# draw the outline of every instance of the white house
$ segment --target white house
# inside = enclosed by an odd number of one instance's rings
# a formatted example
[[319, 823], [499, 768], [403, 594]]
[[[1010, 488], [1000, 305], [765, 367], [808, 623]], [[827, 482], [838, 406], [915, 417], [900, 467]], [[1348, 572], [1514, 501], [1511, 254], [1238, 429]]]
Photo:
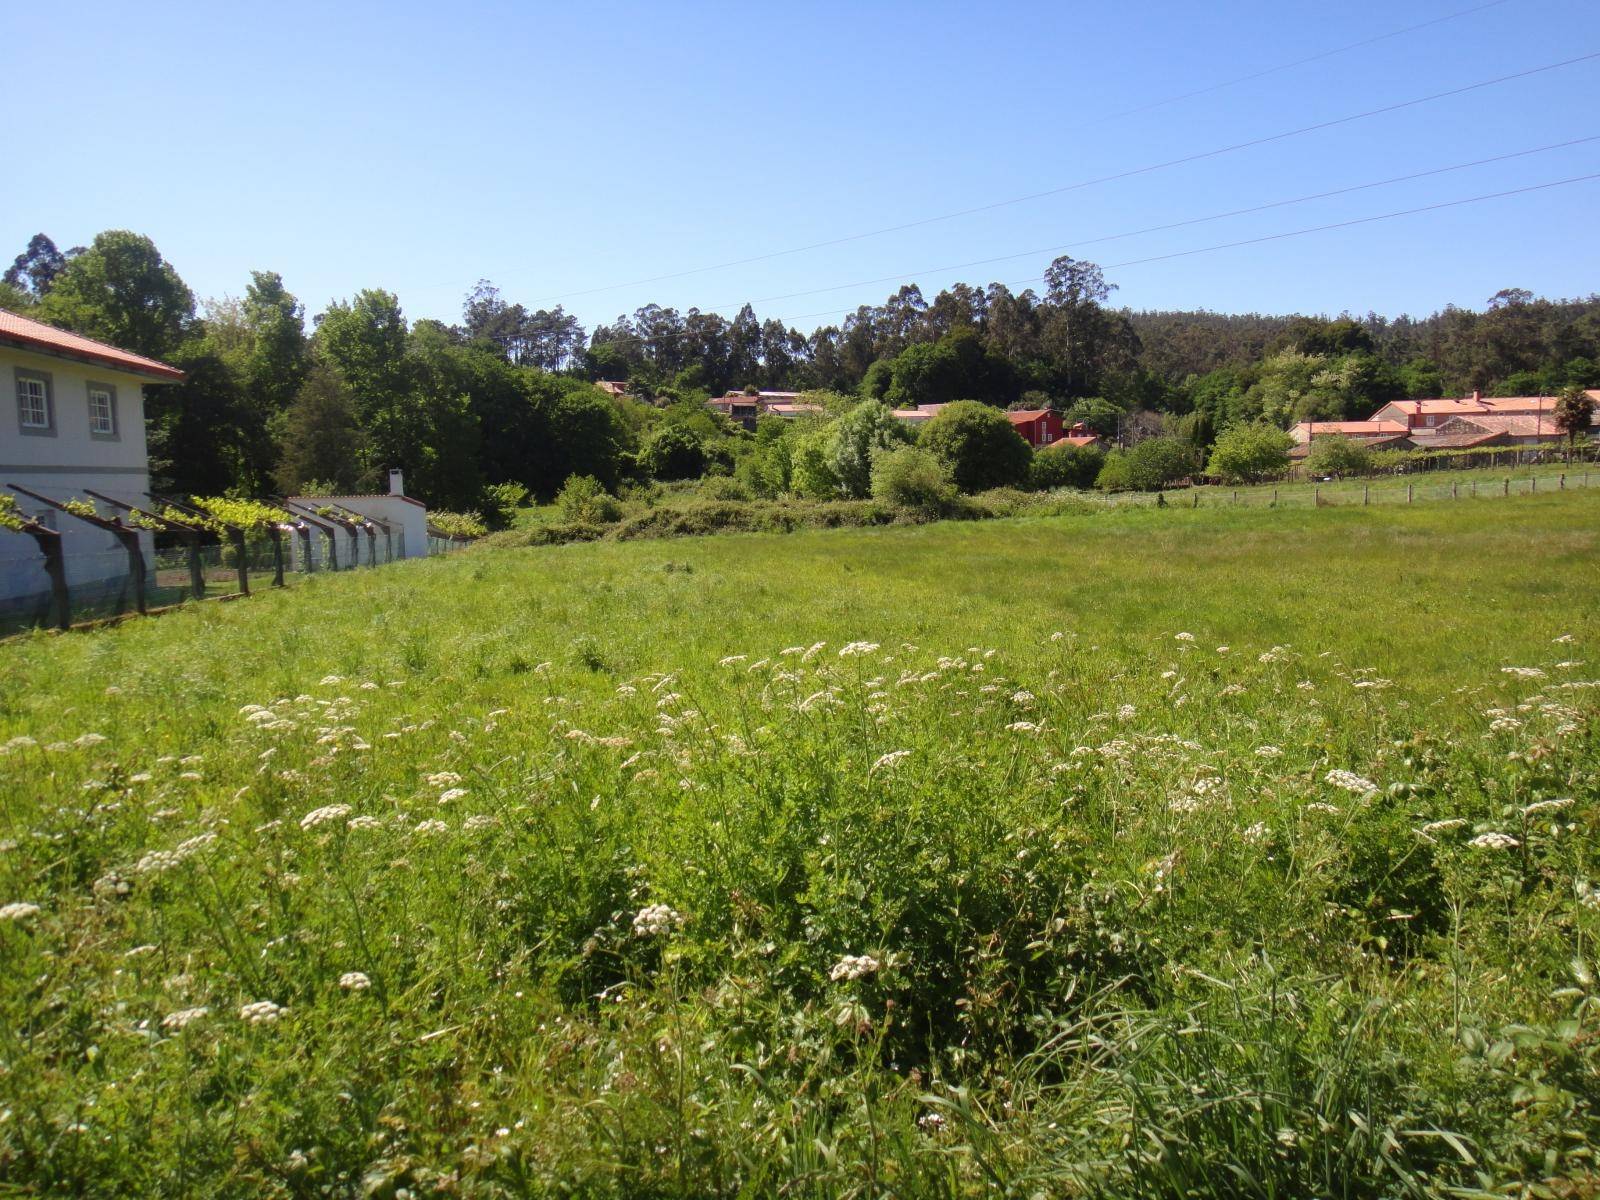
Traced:
[[[291, 496], [286, 498], [290, 511], [303, 515], [328, 505], [373, 520], [380, 529], [373, 540], [382, 547], [378, 561], [426, 556], [429, 552], [426, 506], [420, 501], [405, 495], [402, 471], [395, 469], [388, 472], [389, 492], [315, 496]], [[318, 539], [311, 539], [312, 565], [319, 570], [325, 566], [324, 552]], [[369, 549], [358, 545], [356, 563], [367, 564]], [[341, 566], [351, 566], [350, 559], [341, 559]], [[346, 545], [341, 541], [340, 552], [346, 552]], [[296, 549], [297, 556], [303, 554], [303, 549]]]
[[[11, 493], [13, 484], [56, 500], [89, 499], [89, 488], [130, 504], [146, 506], [149, 483], [143, 389], [146, 384], [182, 382], [184, 373], [166, 364], [0, 309], [0, 376], [14, 399], [9, 412], [0, 412], [0, 488]], [[20, 512], [59, 532], [74, 607], [114, 598], [128, 587], [129, 558], [111, 532], [53, 509], [19, 492], [14, 492]], [[0, 530], [0, 615], [44, 609], [49, 603], [49, 586], [36, 543], [27, 535]], [[151, 547], [150, 534], [141, 535], [148, 560]], [[102, 516], [115, 516], [109, 506], [98, 504]]]

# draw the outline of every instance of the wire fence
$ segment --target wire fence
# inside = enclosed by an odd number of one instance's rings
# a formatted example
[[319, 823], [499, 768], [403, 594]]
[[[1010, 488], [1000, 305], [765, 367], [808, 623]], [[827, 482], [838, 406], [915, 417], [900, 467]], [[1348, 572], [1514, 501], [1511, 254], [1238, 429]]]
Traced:
[[[0, 638], [36, 628], [59, 628], [210, 600], [230, 599], [263, 588], [290, 586], [307, 575], [372, 568], [406, 557], [404, 528], [302, 520], [290, 525], [244, 531], [240, 538], [204, 533], [143, 532], [99, 549], [86, 546], [87, 537], [57, 540], [56, 563], [42, 546], [22, 535], [0, 536], [0, 581], [5, 581], [4, 598], [0, 598]], [[426, 549], [429, 554], [449, 553], [468, 543], [430, 534]]]

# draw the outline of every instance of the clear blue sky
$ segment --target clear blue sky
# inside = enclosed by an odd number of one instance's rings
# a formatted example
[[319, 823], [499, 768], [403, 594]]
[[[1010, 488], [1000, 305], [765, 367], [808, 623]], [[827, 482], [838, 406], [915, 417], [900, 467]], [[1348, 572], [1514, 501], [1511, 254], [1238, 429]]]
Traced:
[[[118, 226], [149, 234], [201, 298], [241, 293], [252, 269], [276, 269], [312, 312], [367, 285], [396, 291], [409, 317], [457, 318], [462, 294], [481, 276], [531, 308], [561, 301], [589, 327], [650, 301], [734, 313], [739, 302], [891, 276], [919, 282], [928, 296], [955, 279], [1021, 281], [1041, 274], [1050, 253], [954, 272], [931, 268], [1048, 247], [1600, 134], [1600, 60], [1179, 167], [834, 246], [638, 286], [574, 294], [900, 224], [1108, 175], [1600, 51], [1600, 5], [1591, 0], [1511, 0], [1416, 31], [1127, 116], [1126, 111], [1478, 6], [1486, 0], [1295, 2], [710, 4], [352, 3], [195, 4], [86, 2], [4, 5], [0, 26], [17, 76], [42, 88], [14, 90], [1, 144], [14, 168], [0, 211], [0, 251], [7, 259], [42, 229], [64, 248]], [[1121, 268], [1129, 260], [1598, 172], [1600, 141], [1388, 187], [1072, 250], [1107, 265], [1119, 302], [1142, 308], [1424, 314], [1448, 303], [1478, 307], [1501, 286], [1566, 297], [1600, 290], [1600, 181], [1252, 247]], [[807, 330], [893, 289], [874, 283], [756, 305]]]

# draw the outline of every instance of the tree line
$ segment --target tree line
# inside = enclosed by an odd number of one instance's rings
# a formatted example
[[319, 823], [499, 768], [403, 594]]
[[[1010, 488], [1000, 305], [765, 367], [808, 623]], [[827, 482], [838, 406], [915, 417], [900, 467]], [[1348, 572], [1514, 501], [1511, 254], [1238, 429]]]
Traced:
[[[1115, 287], [1094, 263], [1063, 257], [1052, 262], [1040, 291], [955, 284], [927, 299], [914, 283], [807, 334], [744, 307], [733, 317], [650, 304], [589, 331], [561, 308], [529, 310], [484, 280], [465, 297], [458, 323], [407, 319], [394, 293], [367, 288], [311, 317], [276, 272], [254, 271], [240, 296], [201, 303], [148, 237], [110, 230], [64, 253], [43, 233], [33, 238], [0, 280], [0, 305], [172, 363], [188, 373], [188, 382], [147, 389], [152, 471], [162, 489], [207, 495], [374, 488], [386, 466], [405, 469], [408, 490], [435, 506], [501, 513], [524, 491], [547, 499], [571, 476], [591, 477], [613, 490], [630, 480], [722, 473], [794, 484], [780, 441], [814, 457], [823, 441], [741, 430], [704, 408], [706, 398], [741, 388], [812, 392], [836, 418], [864, 399], [888, 407], [970, 400], [991, 408], [1052, 407], [1130, 449], [1160, 437], [1202, 462], [1225, 431], [1248, 426], [1363, 417], [1388, 400], [1481, 392], [1528, 394], [1600, 386], [1600, 296], [1549, 301], [1519, 289], [1503, 289], [1479, 311], [1450, 307], [1424, 318], [1282, 316], [1133, 311], [1110, 304]], [[628, 396], [607, 395], [591, 385], [599, 379], [625, 382]], [[802, 481], [828, 475], [801, 461]]]

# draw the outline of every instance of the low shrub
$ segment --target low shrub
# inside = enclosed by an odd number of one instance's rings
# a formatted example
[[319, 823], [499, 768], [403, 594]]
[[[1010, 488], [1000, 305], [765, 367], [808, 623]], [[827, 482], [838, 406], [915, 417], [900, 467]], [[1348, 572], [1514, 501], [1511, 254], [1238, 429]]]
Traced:
[[731, 501], [748, 501], [752, 499], [751, 491], [745, 484], [735, 477], [719, 476], [706, 477], [699, 490], [700, 496], [708, 500]]
[[590, 525], [612, 523], [622, 516], [622, 508], [618, 501], [608, 493], [598, 480], [590, 476], [575, 475], [568, 478], [556, 497], [556, 507], [567, 522]]
[[873, 499], [924, 514], [939, 514], [948, 510], [957, 493], [948, 469], [934, 454], [915, 446], [906, 446], [880, 452], [873, 458], [871, 489]]
[[1077, 446], [1066, 441], [1036, 451], [1031, 463], [1028, 480], [1033, 490], [1044, 491], [1067, 487], [1085, 489], [1093, 487], [1106, 458], [1105, 451], [1096, 445]]

